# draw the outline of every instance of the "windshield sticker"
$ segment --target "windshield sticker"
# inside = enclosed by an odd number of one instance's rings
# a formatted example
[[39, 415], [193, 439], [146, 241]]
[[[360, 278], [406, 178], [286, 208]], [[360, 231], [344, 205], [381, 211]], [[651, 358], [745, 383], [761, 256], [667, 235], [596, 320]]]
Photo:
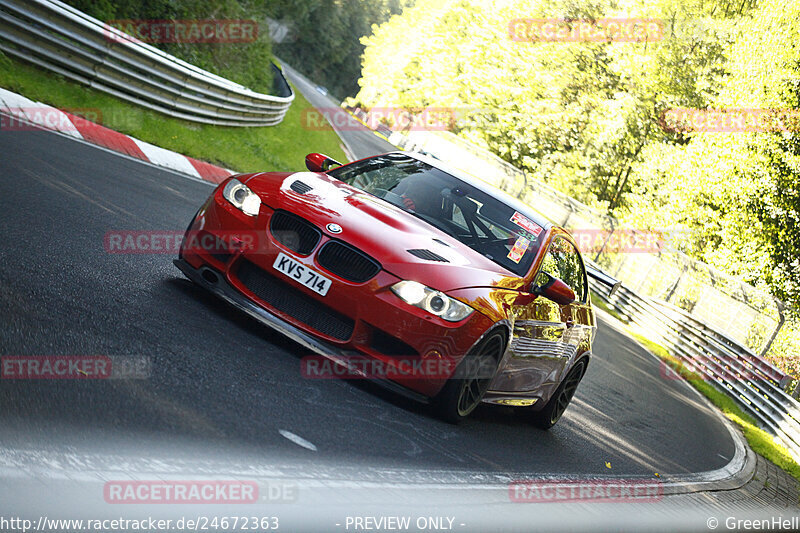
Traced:
[[522, 258], [527, 250], [530, 244], [530, 240], [521, 236], [517, 238], [517, 239], [507, 257], [516, 263], [519, 263]]
[[510, 218], [511, 222], [524, 229], [532, 235], [534, 239], [539, 236], [543, 229], [539, 225], [532, 221], [524, 215], [520, 213], [515, 211], [513, 216]]
[[538, 238], [537, 237], [528, 233], [527, 231], [521, 229], [515, 233], [518, 236], [524, 237], [530, 241], [534, 241]]

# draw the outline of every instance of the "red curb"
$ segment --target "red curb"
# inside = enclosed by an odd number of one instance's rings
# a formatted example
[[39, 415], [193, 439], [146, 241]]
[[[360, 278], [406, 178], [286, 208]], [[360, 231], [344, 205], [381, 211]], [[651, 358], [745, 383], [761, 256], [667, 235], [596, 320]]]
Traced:
[[[131, 137], [87, 120], [79, 116], [66, 113], [70, 120], [86, 141], [132, 156], [145, 161], [150, 161]], [[176, 154], [187, 159], [196, 170], [202, 179], [216, 184], [220, 183], [232, 173], [228, 170], [181, 154]]]
[[209, 181], [213, 183], [218, 184], [231, 175], [231, 172], [223, 168], [186, 156], [184, 156], [197, 171], [204, 180]]
[[84, 139], [95, 144], [147, 161], [150, 161], [134, 141], [128, 136], [74, 115], [67, 114], [70, 119]]
[[[90, 143], [151, 163], [162, 168], [168, 168], [195, 177], [199, 178], [217, 185], [234, 173], [218, 166], [183, 155], [173, 151], [162, 149], [155, 151], [157, 161], [152, 161], [140, 147], [138, 140], [89, 120], [82, 116], [70, 113], [60, 109], [26, 99], [19, 94], [3, 90], [14, 96], [9, 102], [20, 101], [19, 112], [10, 111], [14, 106], [4, 99], [0, 103], [0, 108], [6, 109], [3, 115], [4, 128], [6, 114], [13, 121], [18, 121], [28, 128], [49, 130], [80, 138]], [[64, 128], [68, 123], [62, 122], [64, 114], [76, 131]], [[27, 108], [36, 113], [37, 117], [29, 118], [23, 110]], [[181, 159], [189, 162], [194, 172], [190, 172]], [[47, 117], [38, 121], [38, 113], [51, 114]], [[94, 114], [100, 114], [98, 109], [89, 109]]]

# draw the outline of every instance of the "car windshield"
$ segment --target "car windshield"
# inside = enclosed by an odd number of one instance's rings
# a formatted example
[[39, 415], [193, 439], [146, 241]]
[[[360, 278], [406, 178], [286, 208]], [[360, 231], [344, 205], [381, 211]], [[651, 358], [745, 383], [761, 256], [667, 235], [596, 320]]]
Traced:
[[523, 276], [528, 272], [543, 234], [543, 228], [502, 201], [435, 167], [404, 154], [387, 154], [335, 169], [328, 174], [350, 185], [380, 198], [425, 221], [515, 274]]

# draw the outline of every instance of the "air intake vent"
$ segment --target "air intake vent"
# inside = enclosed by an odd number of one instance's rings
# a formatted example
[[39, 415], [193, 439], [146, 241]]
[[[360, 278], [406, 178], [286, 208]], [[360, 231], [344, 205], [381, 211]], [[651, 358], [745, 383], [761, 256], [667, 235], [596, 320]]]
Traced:
[[307, 255], [311, 253], [318, 244], [321, 237], [321, 232], [312, 224], [301, 217], [285, 211], [276, 211], [272, 216], [270, 222], [270, 231], [276, 240], [285, 246], [301, 255]]
[[342, 341], [349, 339], [352, 335], [355, 325], [353, 320], [327, 307], [316, 299], [305, 294], [291, 286], [283, 280], [279, 280], [268, 274], [253, 263], [244, 260], [238, 268], [236, 275], [247, 288], [259, 298], [282, 313], [290, 316], [323, 334]]
[[425, 249], [412, 249], [407, 251], [413, 255], [419, 258], [430, 261], [443, 262], [449, 262], [449, 260], [429, 250]]
[[291, 189], [299, 194], [305, 194], [313, 190], [313, 187], [299, 180], [295, 180], [290, 186]]
[[317, 260], [320, 266], [332, 273], [342, 278], [355, 283], [363, 283], [377, 275], [381, 268], [380, 264], [362, 252], [347, 244], [332, 239], [323, 245], [317, 256]]
[[377, 352], [387, 355], [408, 358], [419, 356], [419, 353], [413, 348], [401, 340], [373, 327], [370, 339], [370, 347]]

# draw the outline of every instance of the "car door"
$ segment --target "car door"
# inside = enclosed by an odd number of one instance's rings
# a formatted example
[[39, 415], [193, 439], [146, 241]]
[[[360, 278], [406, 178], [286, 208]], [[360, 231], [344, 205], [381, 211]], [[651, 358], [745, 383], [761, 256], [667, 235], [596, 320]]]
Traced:
[[522, 294], [511, 307], [512, 335], [507, 362], [491, 387], [492, 391], [521, 392], [537, 391], [536, 396], [548, 397], [561, 381], [565, 371], [576, 357], [588, 349], [594, 326], [594, 316], [588, 301], [588, 285], [583, 261], [573, 242], [564, 234], [557, 232], [552, 236], [534, 279], [541, 279], [541, 274], [545, 273], [566, 283], [576, 295], [575, 301], [566, 305], [560, 305], [542, 296]]

